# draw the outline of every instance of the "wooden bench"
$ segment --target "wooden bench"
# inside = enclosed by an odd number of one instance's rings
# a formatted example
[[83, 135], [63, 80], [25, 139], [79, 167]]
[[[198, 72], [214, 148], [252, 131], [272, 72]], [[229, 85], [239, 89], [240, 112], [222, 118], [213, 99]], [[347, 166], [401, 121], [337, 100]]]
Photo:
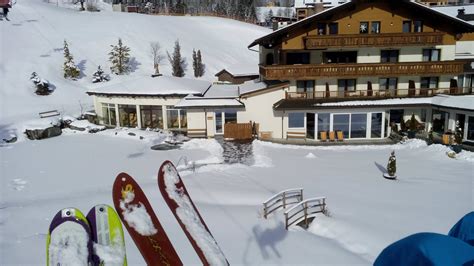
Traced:
[[207, 136], [207, 134], [206, 129], [187, 129], [187, 136], [191, 138], [206, 138]]
[[287, 132], [287, 139], [306, 139], [306, 133], [304, 132], [289, 132], [291, 131]]
[[40, 118], [46, 118], [55, 116], [59, 116], [61, 114], [56, 110], [52, 110], [50, 111], [40, 112], [39, 114]]

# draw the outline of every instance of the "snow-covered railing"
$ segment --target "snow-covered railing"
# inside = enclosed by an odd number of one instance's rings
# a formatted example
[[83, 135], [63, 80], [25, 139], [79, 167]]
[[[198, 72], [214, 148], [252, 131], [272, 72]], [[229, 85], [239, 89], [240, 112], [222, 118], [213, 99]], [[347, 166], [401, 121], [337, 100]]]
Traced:
[[50, 110], [52, 111], [47, 111], [38, 113], [41, 119], [42, 118], [46, 118], [55, 116], [59, 116], [61, 114], [57, 111], [59, 110]]
[[267, 200], [263, 203], [264, 218], [267, 218], [268, 215], [274, 211], [282, 207], [285, 208], [290, 204], [295, 204], [301, 202], [303, 199], [303, 189], [301, 188], [293, 188], [295, 189], [290, 189], [282, 191], [276, 194]]
[[284, 212], [285, 218], [285, 224], [286, 230], [290, 226], [296, 223], [302, 219], [305, 223], [306, 227], [309, 223], [308, 218], [312, 216], [317, 213], [324, 213], [326, 209], [326, 197], [316, 197], [318, 198], [313, 198], [305, 200], [301, 202]]

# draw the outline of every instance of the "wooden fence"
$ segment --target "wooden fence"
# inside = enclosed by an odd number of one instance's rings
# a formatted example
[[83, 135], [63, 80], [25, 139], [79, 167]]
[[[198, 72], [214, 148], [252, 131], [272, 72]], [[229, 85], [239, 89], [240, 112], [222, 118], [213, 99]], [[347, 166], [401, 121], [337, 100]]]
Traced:
[[303, 221], [307, 227], [310, 223], [309, 218], [314, 216], [317, 213], [324, 213], [326, 210], [326, 197], [320, 197], [316, 198], [312, 198], [301, 202], [284, 212], [285, 218], [285, 226], [287, 230], [290, 226], [301, 221]]
[[245, 140], [252, 139], [253, 135], [253, 128], [252, 123], [226, 123], [224, 126], [224, 138], [229, 139], [241, 140]]
[[295, 189], [290, 189], [282, 191], [276, 194], [263, 203], [264, 218], [267, 218], [268, 215], [274, 211], [275, 211], [280, 208], [284, 208], [285, 209], [288, 205], [293, 204], [300, 203], [303, 199], [303, 189], [301, 188], [297, 188]]

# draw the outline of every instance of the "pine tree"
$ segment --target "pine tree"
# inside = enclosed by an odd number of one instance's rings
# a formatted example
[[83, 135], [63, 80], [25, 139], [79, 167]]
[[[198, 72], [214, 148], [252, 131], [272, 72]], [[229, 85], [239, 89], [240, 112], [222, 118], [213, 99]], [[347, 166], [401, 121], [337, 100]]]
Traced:
[[101, 66], [99, 65], [97, 70], [93, 75], [93, 77], [92, 82], [95, 83], [107, 81], [109, 81], [109, 76], [106, 74], [104, 72], [101, 68]]
[[396, 160], [395, 153], [393, 150], [389, 158], [389, 160], [387, 166], [387, 171], [390, 176], [395, 176], [396, 172]]
[[172, 75], [178, 77], [184, 77], [187, 66], [186, 59], [181, 57], [181, 56], [179, 40], [176, 40], [173, 53], [171, 56], [167, 51], [168, 59], [172, 67]]
[[198, 77], [198, 69], [197, 54], [195, 50], [193, 48], [192, 61], [193, 59], [192, 63], [194, 72], [194, 76], [197, 77]]
[[122, 44], [122, 41], [120, 37], [118, 40], [118, 45], [111, 45], [112, 49], [109, 53], [109, 61], [113, 64], [110, 68], [112, 72], [118, 75], [124, 74], [129, 72], [130, 70], [129, 61], [130, 63], [130, 48]]
[[73, 57], [69, 50], [68, 45], [68, 44], [65, 39], [64, 42], [64, 50], [63, 48], [65, 60], [63, 67], [64, 73], [64, 78], [67, 78], [76, 79], [80, 76], [80, 71], [78, 67], [74, 64]]
[[197, 66], [198, 72], [197, 70], [198, 77], [202, 77], [205, 73], [205, 66], [202, 62], [202, 59], [201, 52], [202, 51], [198, 50], [197, 55]]
[[202, 62], [202, 58], [200, 50], [199, 50], [196, 52], [193, 48], [193, 56], [192, 54], [193, 60], [193, 64], [194, 76], [197, 77], [201, 77], [204, 75], [205, 71], [205, 66]]

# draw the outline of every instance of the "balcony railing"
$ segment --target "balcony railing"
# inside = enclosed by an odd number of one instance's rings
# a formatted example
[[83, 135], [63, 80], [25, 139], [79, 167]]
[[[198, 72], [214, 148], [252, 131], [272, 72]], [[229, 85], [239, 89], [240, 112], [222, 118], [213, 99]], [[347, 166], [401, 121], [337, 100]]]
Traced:
[[339, 35], [319, 35], [307, 36], [304, 40], [306, 49], [319, 49], [330, 48], [353, 47], [389, 47], [402, 46], [437, 45], [442, 44], [444, 32], [424, 32], [422, 33], [396, 33], [374, 34], [361, 34]]
[[442, 61], [438, 62], [415, 62], [393, 63], [365, 63], [343, 64], [318, 64], [296, 65], [284, 65], [260, 66], [260, 73], [266, 80], [280, 80], [303, 79], [314, 79], [324, 77], [354, 78], [364, 76], [408, 76], [431, 75], [457, 75], [463, 73], [463, 70], [465, 62], [459, 61]]
[[328, 91], [299, 92], [286, 92], [285, 98], [289, 100], [322, 99], [361, 99], [372, 98], [376, 99], [391, 98], [418, 97], [431, 97], [439, 94], [458, 95], [462, 95], [473, 94], [473, 88], [423, 88], [421, 89], [408, 89], [386, 90], [361, 90], [340, 92], [334, 91], [326, 92]]

